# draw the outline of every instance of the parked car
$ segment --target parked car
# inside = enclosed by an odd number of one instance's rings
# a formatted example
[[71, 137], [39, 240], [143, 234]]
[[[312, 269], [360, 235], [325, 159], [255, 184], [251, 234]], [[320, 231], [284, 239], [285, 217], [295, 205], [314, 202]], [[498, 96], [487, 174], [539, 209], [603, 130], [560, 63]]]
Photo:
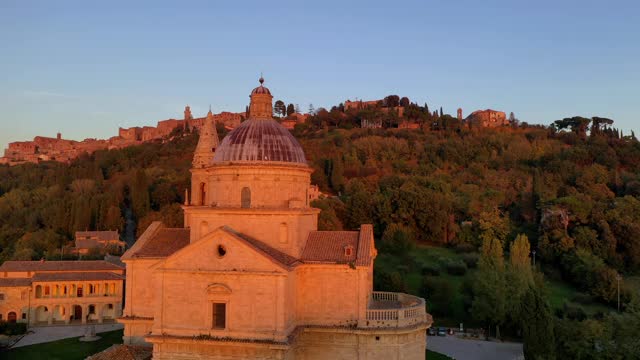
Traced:
[[440, 336], [446, 336], [446, 329], [444, 327], [440, 327], [438, 330], [437, 335]]
[[435, 336], [436, 334], [436, 328], [432, 327], [431, 326], [428, 330], [428, 335], [431, 336]]

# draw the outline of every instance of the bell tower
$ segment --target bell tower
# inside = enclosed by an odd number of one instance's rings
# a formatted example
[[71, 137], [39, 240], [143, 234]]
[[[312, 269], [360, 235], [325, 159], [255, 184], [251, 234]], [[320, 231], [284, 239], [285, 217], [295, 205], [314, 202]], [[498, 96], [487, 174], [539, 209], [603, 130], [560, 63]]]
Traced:
[[272, 101], [273, 97], [270, 93], [269, 89], [263, 86], [264, 78], [260, 76], [259, 83], [260, 81], [260, 86], [254, 89], [250, 96], [250, 100], [251, 98], [249, 113], [251, 118], [258, 119], [272, 119], [273, 112], [272, 105]]
[[192, 164], [194, 168], [201, 168], [208, 167], [211, 163], [215, 154], [215, 150], [218, 146], [219, 142], [217, 131], [214, 122], [213, 115], [210, 109], [204, 121], [204, 123], [201, 129], [198, 143], [196, 147]]

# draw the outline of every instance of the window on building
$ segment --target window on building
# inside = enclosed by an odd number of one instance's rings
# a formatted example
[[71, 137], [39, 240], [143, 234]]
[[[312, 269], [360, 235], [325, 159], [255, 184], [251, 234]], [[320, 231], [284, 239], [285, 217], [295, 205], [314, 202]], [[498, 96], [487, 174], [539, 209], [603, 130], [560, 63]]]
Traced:
[[279, 241], [284, 244], [288, 243], [288, 227], [286, 223], [281, 223], [280, 226]]
[[250, 208], [251, 206], [251, 191], [249, 187], [243, 187], [241, 191], [241, 207], [244, 208]]
[[44, 289], [44, 296], [50, 296], [50, 286], [45, 286]]
[[93, 294], [94, 292], [94, 287], [91, 283], [89, 286], [89, 294]]
[[90, 314], [95, 314], [95, 305], [89, 305], [88, 312]]
[[344, 248], [344, 253], [346, 257], [349, 257], [353, 255], [354, 250], [353, 246], [352, 246], [349, 245]]
[[79, 297], [83, 297], [83, 287], [81, 286], [80, 285], [77, 289], [77, 291], [76, 296]]
[[226, 248], [222, 245], [218, 245], [217, 250], [218, 256], [220, 257], [224, 257], [226, 254]]
[[200, 205], [204, 206], [206, 203], [206, 194], [205, 183], [200, 183]]
[[0, 293], [0, 301], [5, 300], [5, 294], [4, 293]]
[[108, 304], [108, 309], [111, 310], [113, 309], [113, 304]]
[[226, 329], [226, 303], [213, 303], [212, 306], [213, 313], [212, 314], [212, 328], [217, 329]]
[[22, 313], [22, 318], [24, 321], [27, 317], [27, 314], [26, 313]]
[[0, 314], [0, 321], [4, 320], [3, 319], [3, 316], [1, 312]]

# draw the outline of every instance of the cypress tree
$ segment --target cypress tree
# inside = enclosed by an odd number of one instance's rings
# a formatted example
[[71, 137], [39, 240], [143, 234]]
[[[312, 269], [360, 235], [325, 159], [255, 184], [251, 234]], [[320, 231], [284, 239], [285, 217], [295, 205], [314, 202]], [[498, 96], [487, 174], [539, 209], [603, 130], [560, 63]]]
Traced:
[[540, 290], [532, 286], [525, 294], [522, 303], [521, 312], [524, 346], [524, 355], [526, 360], [555, 360], [555, 341], [553, 319], [550, 308]]

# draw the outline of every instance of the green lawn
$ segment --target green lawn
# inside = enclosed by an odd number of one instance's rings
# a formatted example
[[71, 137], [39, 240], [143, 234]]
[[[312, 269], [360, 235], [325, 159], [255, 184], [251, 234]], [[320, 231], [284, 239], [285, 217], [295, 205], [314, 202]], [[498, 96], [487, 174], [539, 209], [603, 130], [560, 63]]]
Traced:
[[435, 352], [428, 350], [427, 349], [425, 359], [428, 360], [451, 360], [453, 359], [449, 357], [440, 353]]
[[39, 344], [16, 348], [5, 352], [0, 352], [0, 359], [18, 359], [23, 360], [36, 359], [59, 360], [65, 360], [84, 359], [88, 356], [104, 350], [114, 344], [122, 343], [123, 330], [110, 331], [112, 332], [99, 333], [100, 339], [93, 342], [80, 342], [77, 337], [46, 343]]
[[[548, 298], [550, 306], [553, 310], [562, 308], [565, 302], [572, 302], [575, 296], [581, 293], [581, 292], [569, 284], [558, 281], [547, 280], [546, 283], [549, 296]], [[605, 306], [607, 305], [596, 303], [590, 304], [579, 304], [585, 311], [587, 315], [592, 316], [599, 312], [606, 313], [614, 310], [615, 309]]]

